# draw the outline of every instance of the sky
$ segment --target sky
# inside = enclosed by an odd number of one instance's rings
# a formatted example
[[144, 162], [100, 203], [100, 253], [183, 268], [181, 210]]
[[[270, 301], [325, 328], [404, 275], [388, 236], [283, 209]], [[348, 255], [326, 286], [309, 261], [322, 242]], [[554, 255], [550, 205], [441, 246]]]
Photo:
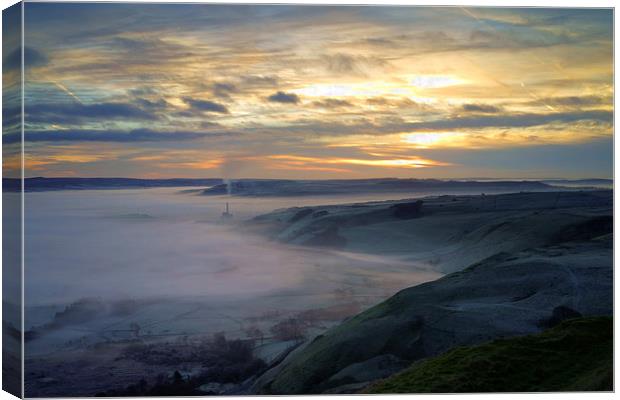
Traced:
[[[378, 6], [277, 6], [265, 5], [25, 3], [25, 176], [58, 176], [167, 178], [176, 177], [271, 178], [312, 179], [397, 177], [406, 178], [610, 178], [613, 173], [613, 17], [611, 9], [415, 7]], [[19, 38], [5, 30], [5, 47], [17, 44], [2, 55], [5, 83], [19, 72]], [[4, 146], [19, 146], [20, 128], [13, 102], [5, 100]], [[5, 157], [4, 168], [18, 168], [20, 155]], [[4, 98], [18, 98], [8, 85]]]

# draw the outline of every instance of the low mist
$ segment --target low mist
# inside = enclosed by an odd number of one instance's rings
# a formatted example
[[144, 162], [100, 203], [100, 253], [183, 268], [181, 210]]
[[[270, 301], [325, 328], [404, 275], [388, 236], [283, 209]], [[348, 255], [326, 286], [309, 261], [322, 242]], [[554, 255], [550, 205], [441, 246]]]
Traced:
[[[298, 310], [328, 306], [346, 296], [363, 307], [373, 304], [405, 287], [436, 278], [438, 274], [385, 258], [282, 245], [263, 237], [244, 233], [243, 221], [278, 208], [315, 204], [328, 204], [360, 201], [360, 197], [280, 198], [259, 199], [255, 198], [209, 197], [183, 192], [178, 188], [158, 189], [68, 191], [27, 193], [25, 219], [27, 327], [49, 324], [55, 312], [79, 300], [87, 298], [110, 303], [126, 300], [153, 300], [170, 305], [174, 302], [208, 304], [210, 313], [200, 315], [204, 326], [227, 306], [231, 315], [252, 309], [256, 313], [285, 309]], [[227, 202], [231, 205], [232, 219], [220, 218]], [[380, 199], [372, 196], [364, 200]]]

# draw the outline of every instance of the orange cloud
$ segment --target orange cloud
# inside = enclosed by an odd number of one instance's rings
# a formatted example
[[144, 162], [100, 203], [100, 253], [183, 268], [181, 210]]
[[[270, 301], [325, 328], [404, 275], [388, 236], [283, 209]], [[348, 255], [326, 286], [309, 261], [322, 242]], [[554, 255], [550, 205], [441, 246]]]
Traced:
[[207, 161], [185, 162], [180, 162], [178, 163], [170, 162], [156, 164], [160, 167], [165, 168], [178, 168], [201, 169], [211, 169], [220, 167], [223, 161], [221, 160], [205, 160]]
[[[265, 158], [284, 161], [287, 165], [295, 165], [299, 166], [317, 164], [344, 164], [379, 167], [406, 168], [419, 168], [439, 166], [447, 166], [451, 164], [414, 156], [410, 157], [375, 159], [368, 159], [329, 157], [322, 158], [318, 157], [312, 157], [289, 155], [272, 155]], [[318, 168], [325, 168], [323, 167], [315, 167]]]

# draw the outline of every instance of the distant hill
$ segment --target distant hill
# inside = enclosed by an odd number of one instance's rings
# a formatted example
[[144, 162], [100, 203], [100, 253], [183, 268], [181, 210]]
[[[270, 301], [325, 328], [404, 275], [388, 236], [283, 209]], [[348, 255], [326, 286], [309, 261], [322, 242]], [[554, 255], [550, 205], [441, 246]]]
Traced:
[[[56, 178], [34, 177], [25, 179], [25, 191], [32, 191], [145, 188], [164, 187], [195, 187], [203, 189], [196, 192], [202, 195], [223, 195], [264, 197], [271, 196], [303, 196], [366, 193], [408, 193], [439, 191], [446, 193], [473, 192], [486, 193], [554, 190], [558, 187], [572, 188], [613, 187], [613, 180], [603, 179], [529, 181], [452, 180], [428, 179], [401, 179], [393, 178], [334, 180], [294, 180], [272, 179], [243, 179], [228, 181], [218, 178], [196, 179], [181, 178], [163, 179], [105, 178]], [[20, 191], [20, 179], [3, 178], [3, 191]]]
[[383, 179], [336, 180], [256, 180], [246, 179], [236, 180], [218, 185], [207, 189], [202, 192], [203, 195], [220, 195], [229, 194], [235, 196], [297, 196], [372, 193], [423, 192], [427, 191], [460, 192], [494, 192], [509, 191], [513, 192], [526, 191], [542, 191], [551, 189], [551, 186], [541, 182], [533, 181], [464, 181], [429, 179], [407, 179], [385, 178]]
[[[222, 179], [186, 179], [182, 178], [168, 179], [144, 179], [122, 178], [54, 178], [34, 177], [25, 179], [25, 191], [43, 191], [68, 190], [109, 189], [147, 188], [164, 187], [200, 187], [217, 185], [222, 183]], [[21, 186], [20, 179], [8, 178], [3, 178], [3, 191], [19, 191]]]
[[552, 180], [542, 180], [543, 183], [550, 185], [556, 186], [579, 187], [590, 187], [609, 188], [613, 187], [613, 179], [583, 179], [573, 180], [557, 179]]

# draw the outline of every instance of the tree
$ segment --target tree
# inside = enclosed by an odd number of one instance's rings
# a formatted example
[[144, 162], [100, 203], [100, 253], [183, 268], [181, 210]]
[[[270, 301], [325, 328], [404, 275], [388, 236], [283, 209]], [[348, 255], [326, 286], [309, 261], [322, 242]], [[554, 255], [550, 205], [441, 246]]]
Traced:
[[274, 335], [275, 338], [286, 341], [291, 340], [300, 340], [304, 338], [306, 326], [303, 322], [296, 318], [288, 318], [288, 319], [281, 321], [270, 328], [270, 332]]
[[262, 346], [264, 338], [264, 333], [257, 326], [253, 325], [244, 330], [246, 335], [251, 339], [259, 341]]
[[132, 322], [129, 327], [133, 334], [135, 338], [138, 338], [140, 335], [141, 328], [139, 324], [135, 322]]
[[182, 376], [178, 370], [176, 370], [173, 375], [172, 380], [172, 381], [174, 385], [179, 385], [183, 383], [184, 381], [184, 380]]

